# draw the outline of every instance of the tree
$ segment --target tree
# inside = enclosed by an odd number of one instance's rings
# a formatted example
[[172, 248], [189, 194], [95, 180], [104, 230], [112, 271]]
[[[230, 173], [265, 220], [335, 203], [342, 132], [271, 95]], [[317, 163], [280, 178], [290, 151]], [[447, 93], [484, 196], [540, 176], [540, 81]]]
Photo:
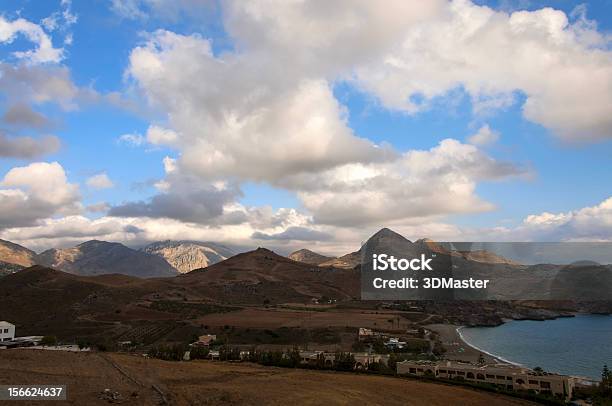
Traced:
[[209, 353], [209, 349], [203, 346], [198, 346], [196, 345], [191, 347], [190, 352], [190, 358], [191, 360], [200, 359], [204, 359], [208, 358]]
[[486, 363], [483, 353], [480, 353], [479, 356], [477, 363], [480, 365], [484, 365]]
[[391, 353], [387, 362], [387, 365], [389, 369], [395, 372], [397, 367], [397, 356], [393, 353]]
[[54, 336], [44, 336], [41, 340], [40, 344], [44, 346], [53, 346], [57, 344], [57, 338]]
[[602, 394], [606, 396], [612, 395], [612, 373], [608, 367], [607, 364], [605, 364], [602, 371], [602, 379], [599, 387]]

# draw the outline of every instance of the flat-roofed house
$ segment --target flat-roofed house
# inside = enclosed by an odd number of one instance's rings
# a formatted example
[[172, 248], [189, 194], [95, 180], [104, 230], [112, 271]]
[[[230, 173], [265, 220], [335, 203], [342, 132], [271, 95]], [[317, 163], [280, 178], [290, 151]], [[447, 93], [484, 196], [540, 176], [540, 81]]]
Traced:
[[198, 337], [198, 341], [197, 341], [191, 344], [195, 346], [209, 347], [216, 339], [216, 335], [205, 334], [207, 335], [202, 335]]
[[15, 334], [15, 325], [12, 324], [6, 321], [0, 321], [0, 342], [5, 341], [10, 341], [14, 340]]

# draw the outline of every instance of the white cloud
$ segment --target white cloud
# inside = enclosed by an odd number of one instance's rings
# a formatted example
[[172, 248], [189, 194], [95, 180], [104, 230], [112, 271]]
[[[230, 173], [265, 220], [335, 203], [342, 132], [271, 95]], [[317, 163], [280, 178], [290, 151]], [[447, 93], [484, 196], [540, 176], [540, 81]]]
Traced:
[[492, 210], [494, 206], [478, 197], [475, 192], [477, 181], [502, 179], [526, 174], [525, 170], [508, 163], [498, 162], [487, 156], [472, 145], [462, 144], [456, 140], [448, 139], [428, 151], [409, 150], [397, 161], [369, 165], [357, 164], [346, 165], [326, 171], [319, 175], [295, 177], [291, 181], [291, 186], [296, 188], [303, 204], [313, 215], [315, 223], [349, 226], [358, 226], [376, 224], [383, 225], [392, 221], [416, 219], [459, 213], [471, 213]]
[[474, 134], [468, 137], [468, 143], [478, 146], [484, 146], [492, 144], [498, 141], [499, 137], [499, 133], [491, 129], [488, 124], [485, 124]]
[[105, 172], [94, 175], [87, 179], [86, 183], [89, 188], [96, 189], [106, 189], [114, 187], [114, 184]]
[[13, 56], [24, 60], [31, 64], [52, 63], [59, 63], [63, 58], [63, 49], [54, 47], [50, 38], [41, 26], [21, 18], [11, 21], [9, 21], [0, 15], [0, 43], [9, 43], [13, 42], [18, 34], [22, 34], [30, 41], [37, 45], [34, 50], [20, 51], [13, 52]]
[[149, 131], [151, 141], [166, 142], [168, 138], [183, 151], [180, 164], [190, 171], [205, 177], [223, 178], [236, 176], [244, 179], [269, 180], [293, 173], [323, 169], [350, 162], [380, 160], [390, 152], [354, 135], [347, 125], [346, 111], [335, 99], [329, 84], [324, 80], [302, 80], [288, 85], [282, 75], [267, 71], [268, 66], [258, 66], [258, 62], [238, 55], [230, 55], [226, 58], [217, 58], [212, 54], [209, 42], [197, 36], [183, 36], [165, 31], [157, 31], [145, 46], [134, 49], [131, 54], [129, 72], [153, 105], [160, 107], [167, 112], [174, 132], [160, 137], [154, 126]]
[[177, 142], [179, 138], [178, 134], [172, 130], [153, 125], [148, 128], [146, 135], [146, 138], [148, 142], [154, 145], [162, 145], [171, 146]]
[[[147, 137], [149, 142], [171, 146], [180, 152], [173, 165], [182, 174], [199, 178], [203, 183], [223, 180], [264, 182], [294, 191], [317, 222], [326, 224], [361, 225], [397, 219], [491, 210], [493, 206], [475, 194], [477, 181], [521, 174], [514, 165], [493, 160], [474, 147], [447, 140], [430, 151], [394, 151], [389, 145], [377, 145], [356, 135], [348, 125], [347, 109], [334, 98], [331, 80], [352, 78], [351, 73], [394, 50], [404, 40], [411, 26], [424, 19], [428, 21], [446, 10], [445, 2], [395, 2], [383, 9], [368, 2], [357, 2], [354, 8], [341, 6], [320, 8], [311, 2], [271, 4], [255, 1], [246, 5], [230, 2], [224, 7], [226, 28], [236, 41], [236, 51], [214, 54], [210, 42], [197, 35], [185, 36], [161, 30], [151, 34], [145, 43], [132, 51], [127, 72], [152, 105], [168, 114], [165, 128], [150, 126]], [[166, 194], [172, 187], [172, 180], [165, 179], [157, 185]], [[426, 169], [430, 161], [438, 163], [430, 170]]]
[[[444, 96], [454, 88], [461, 87], [477, 102], [484, 98], [494, 105], [506, 106], [508, 98], [516, 91], [523, 92], [527, 99], [522, 107], [525, 118], [550, 129], [556, 136], [573, 140], [599, 139], [612, 137], [612, 69], [612, 54], [609, 50], [609, 38], [597, 31], [595, 25], [582, 17], [571, 23], [563, 12], [549, 8], [532, 11], [517, 11], [509, 14], [474, 4], [466, 0], [454, 0], [434, 18], [410, 26], [396, 46], [382, 57], [356, 69], [355, 83], [376, 96], [388, 108], [415, 113], [427, 108], [433, 99]], [[415, 102], [414, 96], [419, 96], [419, 102]]]
[[118, 142], [124, 144], [131, 146], [140, 146], [144, 144], [146, 140], [142, 135], [135, 133], [127, 133], [129, 134], [125, 134], [121, 135], [118, 139]]
[[81, 210], [79, 191], [77, 185], [68, 183], [64, 170], [59, 163], [36, 162], [24, 167], [15, 167], [8, 171], [0, 183], [0, 228], [31, 225], [42, 219], [48, 218], [55, 215], [70, 214]]
[[610, 197], [595, 206], [583, 208], [563, 213], [552, 213], [546, 212], [535, 215], [530, 215], [525, 218], [519, 230], [531, 234], [533, 238], [543, 240], [549, 239], [553, 241], [574, 240], [601, 240], [612, 241], [612, 197]]

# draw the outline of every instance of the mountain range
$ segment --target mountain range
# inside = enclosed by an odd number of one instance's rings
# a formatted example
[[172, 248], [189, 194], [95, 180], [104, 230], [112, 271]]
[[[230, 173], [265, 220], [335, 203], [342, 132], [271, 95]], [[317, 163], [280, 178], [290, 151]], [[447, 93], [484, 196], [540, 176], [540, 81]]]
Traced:
[[174, 276], [179, 273], [184, 273], [214, 264], [235, 255], [233, 250], [222, 245], [211, 242], [183, 241], [165, 241], [152, 243], [139, 250], [135, 250], [119, 243], [91, 240], [70, 248], [55, 248], [47, 250], [39, 254], [20, 245], [0, 239], [0, 277], [34, 265], [40, 265], [78, 275], [96, 275], [116, 273], [145, 278]]
[[35, 260], [37, 264], [79, 275], [95, 275], [115, 273], [139, 277], [164, 277], [176, 275], [177, 271], [163, 258], [143, 252], [131, 249], [121, 244], [102, 241], [92, 240], [71, 248], [47, 250], [36, 256]]
[[[161, 257], [113, 243], [91, 241], [65, 250], [49, 250], [34, 257], [36, 261], [44, 261], [57, 269], [39, 265], [29, 267], [0, 278], [0, 320], [10, 320], [18, 324], [23, 334], [51, 334], [64, 337], [111, 337], [122, 340], [129, 331], [139, 337], [143, 331], [162, 334], [170, 324], [182, 332], [186, 324], [201, 326], [200, 319], [208, 314], [222, 313], [223, 322], [231, 325], [232, 312], [258, 307], [263, 321], [277, 313], [277, 308], [303, 306], [323, 298], [336, 300], [339, 308], [370, 308], [377, 303], [360, 301], [361, 273], [359, 263], [354, 267], [319, 266], [290, 259], [263, 248], [235, 255], [217, 263], [185, 273], [179, 273]], [[430, 301], [419, 304], [441, 321], [446, 320], [461, 324], [500, 324], [502, 318], [550, 317], [560, 313], [546, 310], [544, 302], [525, 303], [496, 301]], [[414, 250], [426, 243], [430, 249], [434, 248], [431, 242], [421, 240], [412, 242], [388, 229], [383, 229], [370, 238], [367, 243], [348, 257], [359, 259], [371, 250], [395, 247]], [[567, 302], [551, 303], [549, 309], [610, 312], [610, 304], [603, 303], [598, 307], [583, 307]], [[145, 278], [133, 268], [146, 263], [147, 274], [173, 276], [161, 278]], [[520, 268], [508, 264], [498, 269], [512, 277]], [[129, 274], [100, 274], [115, 271]], [[313, 315], [327, 310], [318, 308]], [[460, 264], [471, 259], [460, 258]], [[174, 244], [165, 242], [163, 246]]]

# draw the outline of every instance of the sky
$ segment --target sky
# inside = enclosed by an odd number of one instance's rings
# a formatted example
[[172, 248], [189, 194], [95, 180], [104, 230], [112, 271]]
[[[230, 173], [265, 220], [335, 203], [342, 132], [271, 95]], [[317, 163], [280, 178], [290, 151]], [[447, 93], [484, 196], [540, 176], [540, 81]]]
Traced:
[[334, 256], [352, 251], [379, 228], [389, 227], [412, 239], [427, 237], [442, 241], [612, 241], [612, 0], [500, 1], [437, 0], [372, 2], [365, 0], [338, 1], [84, 0], [4, 1], [0, 6], [0, 237], [37, 250], [71, 246], [90, 239], [117, 241], [135, 248], [156, 240], [203, 240], [244, 247], [266, 246], [282, 253], [305, 247]]

